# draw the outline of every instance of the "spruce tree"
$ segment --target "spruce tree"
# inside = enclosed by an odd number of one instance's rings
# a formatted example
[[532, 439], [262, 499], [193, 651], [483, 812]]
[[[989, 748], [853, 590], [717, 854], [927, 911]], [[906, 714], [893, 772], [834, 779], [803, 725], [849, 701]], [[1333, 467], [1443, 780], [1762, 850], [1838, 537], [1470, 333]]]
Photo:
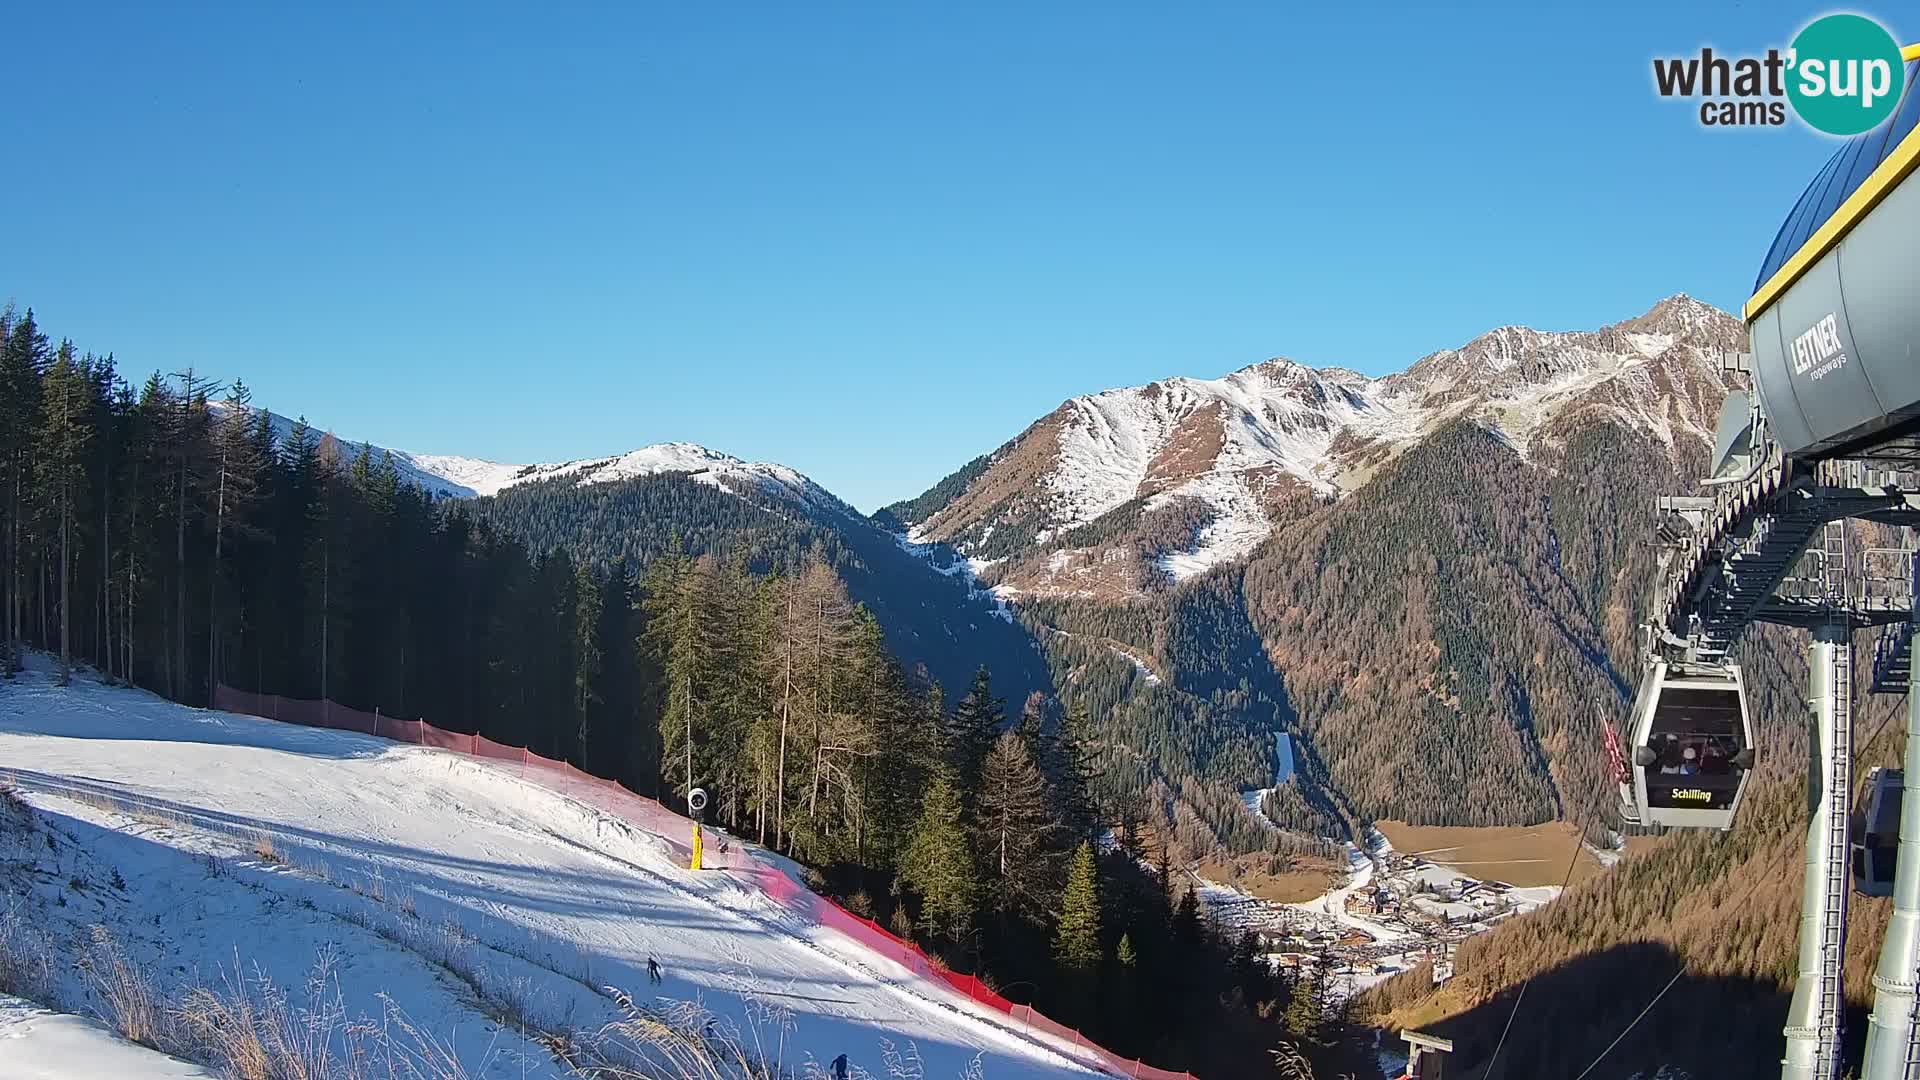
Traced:
[[576, 569], [575, 637], [573, 682], [576, 731], [574, 760], [585, 770], [591, 760], [588, 741], [593, 710], [600, 698], [599, 684], [605, 659], [602, 649], [602, 595], [599, 585], [593, 578], [589, 564], [583, 561]]
[[250, 391], [237, 379], [227, 396], [227, 407], [210, 420], [213, 556], [208, 573], [207, 693], [210, 698], [220, 678], [223, 628], [228, 620], [222, 604], [222, 579], [232, 575], [226, 559], [227, 537], [237, 522], [246, 523], [258, 494], [265, 462], [260, 459], [250, 404]]
[[951, 781], [941, 776], [930, 784], [901, 866], [900, 879], [922, 897], [921, 926], [927, 932], [955, 941], [964, 937], [971, 924], [977, 903], [978, 887], [973, 859], [963, 825], [959, 795]]
[[1049, 811], [1046, 784], [1025, 743], [1014, 731], [1002, 732], [985, 761], [979, 805], [974, 818], [977, 846], [986, 869], [989, 903], [1002, 917], [1016, 916], [1039, 921], [1050, 908], [1057, 893], [1059, 856], [1063, 853], [1055, 838], [1064, 830]]
[[712, 698], [721, 690], [714, 672], [720, 620], [716, 615], [720, 601], [716, 568], [711, 558], [690, 559], [680, 555], [657, 563], [646, 590], [647, 633], [664, 678], [659, 723], [662, 775], [668, 787], [683, 797], [697, 783], [701, 770], [696, 767], [696, 754], [703, 756]]
[[42, 424], [36, 458], [39, 483], [58, 534], [59, 681], [63, 687], [70, 682], [72, 605], [70, 585], [73, 573], [74, 526], [79, 512], [78, 503], [87, 493], [86, 469], [93, 432], [90, 394], [86, 378], [77, 365], [71, 342], [63, 342], [43, 380]]
[[1100, 905], [1096, 867], [1091, 843], [1083, 842], [1075, 851], [1061, 902], [1060, 918], [1054, 942], [1054, 954], [1062, 969], [1083, 974], [1096, 970], [1102, 956], [1100, 937]]
[[1190, 884], [1181, 894], [1173, 914], [1173, 929], [1175, 941], [1184, 948], [1195, 949], [1203, 943], [1204, 929], [1196, 890]]
[[24, 626], [26, 574], [25, 546], [29, 539], [29, 501], [33, 469], [33, 437], [40, 427], [41, 374], [46, 362], [48, 343], [30, 309], [22, 316], [8, 320], [4, 348], [0, 348], [0, 486], [0, 500], [4, 500], [6, 537], [4, 619], [0, 621], [0, 639], [5, 641], [6, 656], [0, 658], [0, 666], [9, 676], [19, 665]]
[[990, 673], [984, 664], [978, 670], [968, 694], [958, 703], [943, 730], [949, 763], [962, 790], [971, 793], [978, 792], [981, 772], [987, 755], [1005, 722], [1004, 703], [993, 696]]
[[1100, 808], [1094, 792], [1095, 772], [1090, 756], [1093, 737], [1091, 716], [1085, 701], [1078, 701], [1068, 710], [1057, 733], [1047, 740], [1048, 756], [1042, 760], [1054, 793], [1054, 803], [1061, 820], [1076, 835], [1084, 839], [1092, 840], [1102, 826]]
[[1324, 1021], [1324, 1014], [1321, 981], [1309, 968], [1303, 966], [1295, 969], [1295, 974], [1289, 985], [1289, 999], [1282, 1016], [1282, 1024], [1289, 1035], [1298, 1042], [1318, 1043]]

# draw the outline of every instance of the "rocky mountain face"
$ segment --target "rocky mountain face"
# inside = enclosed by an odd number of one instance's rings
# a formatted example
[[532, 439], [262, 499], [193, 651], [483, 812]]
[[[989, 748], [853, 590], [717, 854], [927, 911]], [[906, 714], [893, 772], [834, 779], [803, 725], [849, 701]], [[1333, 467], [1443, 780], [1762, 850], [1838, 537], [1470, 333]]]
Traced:
[[1510, 445], [1524, 461], [1552, 454], [1575, 424], [1587, 419], [1612, 423], [1675, 455], [1708, 440], [1723, 393], [1718, 354], [1739, 346], [1743, 332], [1735, 319], [1682, 294], [1662, 301], [1644, 315], [1592, 332], [1546, 332], [1505, 326], [1379, 379], [1275, 358], [1213, 380], [1178, 378], [1071, 399], [1006, 444], [916, 500], [887, 509], [920, 540], [944, 542], [971, 558], [1004, 594], [1126, 598], [1245, 557], [1279, 526], [1364, 488], [1382, 468], [1456, 421], [1479, 425]]
[[1631, 636], [1653, 564], [1643, 527], [1657, 494], [1688, 489], [1702, 470], [1725, 389], [1719, 355], [1744, 344], [1738, 320], [1682, 295], [1632, 319], [1586, 333], [1502, 327], [1380, 378], [1274, 359], [1213, 380], [1178, 378], [1075, 398], [920, 496], [865, 519], [793, 469], [667, 443], [609, 457], [535, 466], [395, 451], [402, 473], [445, 496], [479, 498], [483, 515], [537, 549], [561, 544], [592, 560], [642, 563], [672, 543], [774, 566], [823, 552], [881, 619], [896, 650], [953, 689], [984, 661], [1015, 708], [1028, 690], [1050, 690], [1096, 717], [1114, 801], [1172, 824], [1193, 849], [1220, 842], [1239, 852], [1290, 850], [1271, 828], [1324, 837], [1378, 817], [1471, 825], [1567, 818], [1604, 829], [1598, 731], [1617, 717], [1637, 671]]
[[[1273, 788], [1260, 807], [1284, 829], [1324, 834], [1375, 817], [1452, 824], [1508, 824], [1569, 817], [1599, 835], [1607, 823], [1600, 727], [1617, 721], [1638, 671], [1632, 636], [1653, 564], [1644, 526], [1657, 495], [1690, 489], [1703, 470], [1726, 385], [1719, 357], [1745, 344], [1739, 321], [1686, 296], [1673, 296], [1639, 316], [1589, 333], [1503, 327], [1381, 378], [1272, 360], [1215, 380], [1175, 379], [1073, 399], [919, 498], [883, 512], [915, 540], [951, 545], [1044, 641], [1063, 695], [1090, 700], [1114, 732], [1129, 791], [1161, 798], [1174, 818], [1189, 810], [1218, 837], [1240, 836], [1234, 795]], [[1284, 735], [1287, 753], [1258, 753]]]

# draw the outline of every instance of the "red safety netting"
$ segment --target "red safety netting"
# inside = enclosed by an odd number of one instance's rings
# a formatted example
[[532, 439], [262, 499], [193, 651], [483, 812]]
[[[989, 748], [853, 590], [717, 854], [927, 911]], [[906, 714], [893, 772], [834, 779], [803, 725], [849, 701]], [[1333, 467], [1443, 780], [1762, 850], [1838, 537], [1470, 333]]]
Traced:
[[[449, 732], [421, 720], [402, 720], [338, 706], [330, 702], [292, 699], [241, 691], [218, 684], [212, 701], [215, 709], [308, 726], [357, 732], [518, 766], [522, 776], [537, 769], [541, 785], [630, 822], [667, 841], [682, 854], [690, 853], [690, 843], [676, 838], [690, 833], [690, 821], [654, 800], [637, 795], [614, 782], [585, 773], [571, 765], [476, 735]], [[703, 856], [707, 865], [736, 871], [753, 878], [767, 896], [813, 923], [835, 931], [917, 975], [937, 979], [973, 1001], [997, 1011], [1022, 1026], [1078, 1048], [1081, 1057], [1114, 1076], [1152, 1080], [1196, 1080], [1190, 1073], [1163, 1070], [1114, 1054], [1028, 1006], [1012, 1003], [974, 975], [954, 972], [933, 961], [913, 943], [815, 893], [782, 868], [749, 858], [744, 844], [735, 844], [725, 853], [708, 843]]]
[[419, 744], [469, 755], [473, 753], [476, 736], [469, 734], [453, 733], [423, 723]]
[[424, 722], [416, 720], [400, 720], [376, 714], [377, 720], [375, 734], [380, 737], [411, 744], [418, 745], [421, 741], [421, 731], [425, 726]]
[[485, 759], [525, 764], [527, 760], [527, 752], [524, 748], [511, 746], [495, 742], [483, 736], [475, 736], [472, 752], [474, 756]]

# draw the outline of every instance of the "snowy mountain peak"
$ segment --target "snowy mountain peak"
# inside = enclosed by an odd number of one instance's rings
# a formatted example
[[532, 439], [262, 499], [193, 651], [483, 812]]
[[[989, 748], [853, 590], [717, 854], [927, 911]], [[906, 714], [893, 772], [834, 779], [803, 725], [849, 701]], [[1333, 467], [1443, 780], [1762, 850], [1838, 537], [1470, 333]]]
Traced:
[[[788, 466], [764, 462], [754, 463], [690, 442], [658, 443], [611, 456], [541, 464], [512, 464], [465, 456], [428, 454], [380, 447], [335, 437], [313, 427], [314, 438], [335, 438], [340, 456], [351, 459], [366, 451], [376, 458], [390, 454], [400, 478], [438, 498], [488, 497], [524, 483], [571, 478], [579, 485], [616, 482], [667, 473], [683, 474], [754, 502], [766, 498], [799, 504], [804, 508], [857, 516], [857, 512], [812, 480]], [[277, 441], [286, 443], [298, 423], [277, 414], [267, 413]], [[230, 402], [213, 403], [217, 415], [237, 408]]]
[[542, 481], [569, 480], [581, 486], [625, 481], [662, 474], [681, 474], [755, 502], [766, 499], [798, 504], [803, 508], [857, 516], [852, 508], [796, 470], [776, 463], [752, 462], [690, 442], [671, 442], [648, 445], [617, 455], [552, 463], [514, 465], [462, 457], [395, 452], [396, 461], [403, 460], [418, 472], [438, 479], [453, 497], [491, 496], [518, 485]]
[[[1460, 346], [1424, 356], [1404, 371], [1375, 379], [1340, 366], [1317, 369], [1281, 356], [1215, 379], [1177, 378], [1070, 399], [1007, 446], [959, 495], [912, 524], [917, 537], [948, 542], [976, 559], [1010, 559], [1138, 500], [1155, 536], [1185, 531], [1188, 537], [1161, 558], [1161, 569], [1176, 579], [1245, 555], [1271, 532], [1276, 514], [1304, 499], [1334, 499], [1366, 484], [1384, 463], [1451, 420], [1465, 419], [1493, 430], [1525, 456], [1558, 439], [1558, 419], [1589, 411], [1640, 431], [1672, 449], [1679, 438], [1707, 440], [1722, 391], [1716, 354], [1739, 343], [1744, 331], [1735, 318], [1682, 294], [1662, 300], [1643, 315], [1593, 331], [1543, 331], [1523, 326], [1499, 326]], [[1025, 576], [1041, 591], [1075, 591], [1067, 579], [1080, 570], [1110, 584], [1114, 575], [1099, 560], [1057, 551]]]

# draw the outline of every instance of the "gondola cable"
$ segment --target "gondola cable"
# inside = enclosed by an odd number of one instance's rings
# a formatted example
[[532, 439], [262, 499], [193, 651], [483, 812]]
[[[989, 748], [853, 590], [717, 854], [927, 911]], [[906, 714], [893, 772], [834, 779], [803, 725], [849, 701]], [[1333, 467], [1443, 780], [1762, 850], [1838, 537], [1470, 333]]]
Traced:
[[[1853, 765], [1857, 768], [1861, 753], [1870, 747], [1886, 728], [1893, 718], [1901, 712], [1898, 707], [1889, 711], [1879, 724], [1865, 741], [1855, 742], [1853, 748]], [[1906, 695], [1902, 695], [1902, 701]]]
[[1633, 1029], [1651, 1010], [1671, 988], [1685, 972], [1684, 961], [1681, 967], [1661, 990], [1651, 999], [1647, 1005], [1607, 1047], [1573, 1080], [1584, 1080]]
[[[1523, 982], [1494, 1051], [1489, 1059], [1485, 1075], [1492, 1076], [1492, 1070], [1509, 1034], [1532, 977], [1530, 974]], [[1561, 887], [1561, 895], [1565, 893], [1570, 884], [1572, 876], [1583, 848], [1584, 829], [1576, 835], [1570, 860]]]

